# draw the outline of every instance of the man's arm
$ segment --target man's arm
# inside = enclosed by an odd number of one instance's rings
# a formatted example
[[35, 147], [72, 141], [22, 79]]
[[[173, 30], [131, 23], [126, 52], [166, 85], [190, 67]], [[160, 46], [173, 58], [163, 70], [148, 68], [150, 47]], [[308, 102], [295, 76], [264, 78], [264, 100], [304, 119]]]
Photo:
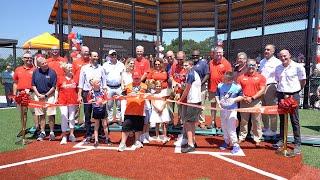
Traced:
[[300, 84], [302, 90], [306, 84], [306, 79], [302, 79], [304, 80], [300, 80]]
[[185, 90], [184, 90], [182, 95], [179, 101], [181, 102], [184, 101], [188, 94], [191, 88], [191, 84], [187, 83], [186, 86]]
[[209, 77], [209, 73], [207, 74], [206, 74], [201, 83], [201, 85], [203, 85], [208, 81]]

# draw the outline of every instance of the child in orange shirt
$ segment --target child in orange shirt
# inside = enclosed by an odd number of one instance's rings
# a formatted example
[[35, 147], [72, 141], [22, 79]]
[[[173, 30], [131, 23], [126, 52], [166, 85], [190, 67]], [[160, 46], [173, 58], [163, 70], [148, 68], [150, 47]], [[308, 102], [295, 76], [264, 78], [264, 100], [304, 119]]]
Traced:
[[143, 83], [141, 83], [141, 77], [138, 72], [134, 72], [132, 76], [133, 80], [133, 82], [127, 86], [125, 88], [125, 92], [127, 95], [127, 101], [125, 113], [124, 117], [124, 121], [122, 127], [122, 136], [120, 144], [117, 151], [121, 152], [125, 150], [126, 146], [126, 141], [130, 132], [133, 131], [135, 134], [135, 142], [132, 147], [135, 149], [144, 147], [142, 146], [144, 145], [140, 142], [139, 138], [143, 129], [144, 124], [145, 110], [145, 99], [143, 98], [143, 94], [147, 89], [147, 85]]

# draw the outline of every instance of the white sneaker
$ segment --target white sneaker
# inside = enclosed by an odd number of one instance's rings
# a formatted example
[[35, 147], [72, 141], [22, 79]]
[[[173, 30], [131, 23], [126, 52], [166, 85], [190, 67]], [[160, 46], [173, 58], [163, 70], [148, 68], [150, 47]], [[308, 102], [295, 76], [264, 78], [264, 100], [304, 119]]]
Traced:
[[188, 140], [183, 138], [181, 140], [179, 139], [175, 142], [174, 143], [175, 146], [180, 146], [184, 145], [188, 143]]
[[132, 146], [133, 149], [143, 148], [143, 144], [139, 141], [136, 141]]
[[170, 138], [166, 136], [162, 136], [161, 139], [162, 143], [165, 143], [170, 141]]
[[61, 139], [60, 145], [64, 145], [67, 144], [67, 137], [65, 136], [63, 136], [62, 141]]
[[142, 142], [144, 143], [142, 144], [149, 144], [150, 142], [144, 135], [144, 138]]
[[126, 144], [123, 144], [121, 142], [118, 148], [118, 152], [123, 152], [126, 148]]
[[75, 142], [76, 140], [75, 136], [73, 135], [69, 135], [69, 139], [71, 142]]

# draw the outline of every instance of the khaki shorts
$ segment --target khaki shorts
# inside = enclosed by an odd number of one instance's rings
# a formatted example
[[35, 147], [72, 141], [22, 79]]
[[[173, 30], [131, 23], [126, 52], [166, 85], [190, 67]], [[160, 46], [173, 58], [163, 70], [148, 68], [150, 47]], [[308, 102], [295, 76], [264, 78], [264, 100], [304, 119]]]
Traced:
[[[49, 107], [45, 108], [35, 108], [35, 115], [45, 115], [49, 116], [52, 115], [56, 115], [56, 107]], [[37, 101], [45, 102], [50, 103], [54, 103], [55, 97], [53, 96], [51, 96], [42, 100], [39, 100], [37, 96], [35, 94], [34, 96], [34, 100]]]
[[[193, 107], [185, 105], [182, 105], [182, 116], [181, 118], [183, 122], [195, 122], [199, 120], [201, 112], [202, 112], [202, 109], [200, 108]], [[191, 104], [197, 105], [201, 105], [201, 103], [193, 103]]]
[[211, 103], [216, 103], [216, 98], [215, 100], [216, 92], [212, 92], [208, 91], [208, 98]]

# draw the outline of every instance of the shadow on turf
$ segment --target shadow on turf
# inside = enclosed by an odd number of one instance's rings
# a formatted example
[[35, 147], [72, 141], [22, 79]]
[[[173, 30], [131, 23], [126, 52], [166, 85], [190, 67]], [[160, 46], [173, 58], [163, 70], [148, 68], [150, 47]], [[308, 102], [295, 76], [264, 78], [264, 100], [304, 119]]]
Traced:
[[315, 131], [319, 131], [320, 133], [320, 126], [302, 126], [302, 127], [310, 129]]

